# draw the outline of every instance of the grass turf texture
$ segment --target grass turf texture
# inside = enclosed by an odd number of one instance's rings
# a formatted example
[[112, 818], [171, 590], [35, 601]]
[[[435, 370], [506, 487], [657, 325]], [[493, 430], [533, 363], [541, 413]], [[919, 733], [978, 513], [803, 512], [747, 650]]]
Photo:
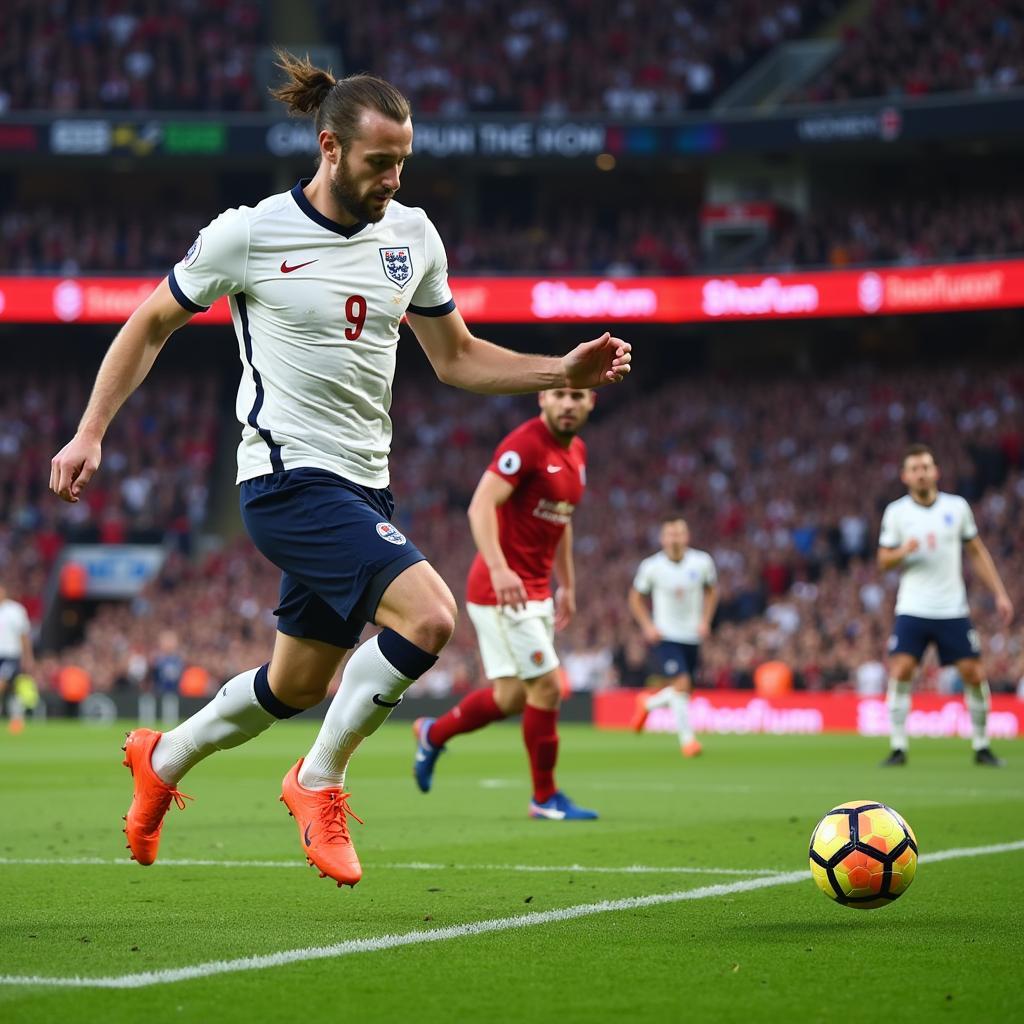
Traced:
[[[518, 729], [498, 727], [457, 739], [439, 763], [434, 792], [423, 797], [411, 780], [412, 741], [407, 724], [388, 725], [360, 751], [350, 776], [354, 807], [368, 825], [353, 826], [365, 876], [356, 890], [339, 890], [308, 868], [2, 864], [1, 954], [3, 975], [117, 976], [620, 899], [742, 881], [735, 874], [504, 872], [472, 865], [658, 866], [805, 871], [808, 836], [823, 812], [844, 800], [870, 797], [892, 805], [913, 824], [923, 853], [1024, 839], [1024, 751], [1016, 744], [1000, 746], [1010, 765], [1001, 772], [974, 767], [964, 741], [918, 741], [907, 769], [877, 768], [886, 744], [852, 737], [707, 737], [704, 758], [684, 762], [669, 739], [564, 727], [560, 779], [571, 796], [602, 813], [601, 822], [560, 824], [527, 820], [526, 766]], [[9, 1021], [331, 1020], [440, 1022], [466, 1021], [873, 1020], [882, 1009], [900, 1021], [1010, 1019], [1019, 1014], [1020, 894], [1024, 887], [1024, 851], [922, 865], [910, 891], [889, 908], [861, 912], [834, 905], [806, 881], [505, 931], [124, 991], [0, 986], [0, 1018]], [[129, 774], [120, 764], [123, 730], [53, 723], [0, 737], [1, 858], [126, 858], [120, 827], [130, 797]], [[190, 774], [183, 788], [198, 798], [184, 813], [171, 808], [160, 859], [303, 861], [295, 826], [277, 800], [280, 778], [314, 736], [310, 726], [283, 724], [243, 748], [214, 756]], [[446, 865], [429, 871], [396, 866], [413, 862]]]

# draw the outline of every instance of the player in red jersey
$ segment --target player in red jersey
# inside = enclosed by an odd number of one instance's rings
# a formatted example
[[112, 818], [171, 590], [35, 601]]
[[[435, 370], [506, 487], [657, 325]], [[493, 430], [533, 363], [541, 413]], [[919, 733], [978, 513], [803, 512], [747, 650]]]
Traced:
[[[437, 758], [453, 736], [476, 730], [496, 720], [522, 713], [524, 738], [534, 783], [529, 816], [548, 820], [586, 820], [598, 818], [596, 812], [580, 808], [556, 788], [554, 777], [558, 748], [557, 721], [561, 690], [553, 634], [568, 624], [576, 610], [571, 517], [586, 484], [586, 446], [577, 435], [593, 408], [596, 395], [591, 389], [561, 388], [539, 394], [541, 414], [512, 431], [499, 445], [473, 496], [468, 515], [478, 551], [467, 580], [467, 609], [477, 633], [484, 670], [492, 686], [474, 691], [441, 718], [419, 718], [414, 725], [417, 744], [413, 773], [422, 792], [429, 791]], [[559, 585], [553, 597], [551, 590], [552, 569]]]

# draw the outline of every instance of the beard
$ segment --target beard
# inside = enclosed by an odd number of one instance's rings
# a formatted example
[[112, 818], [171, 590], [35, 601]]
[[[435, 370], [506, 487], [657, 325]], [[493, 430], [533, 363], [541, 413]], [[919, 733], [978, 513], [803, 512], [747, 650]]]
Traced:
[[[361, 195], [353, 178], [349, 172], [345, 157], [339, 162], [336, 174], [329, 177], [331, 195], [343, 210], [360, 222], [372, 223], [382, 220], [388, 204], [376, 205], [373, 200], [375, 195], [372, 191]], [[388, 198], [394, 194], [389, 192]]]
[[544, 411], [544, 417], [550, 430], [555, 437], [562, 440], [570, 439], [578, 433], [582, 424], [574, 420], [569, 426], [563, 425], [560, 421], [560, 417], [551, 415]]

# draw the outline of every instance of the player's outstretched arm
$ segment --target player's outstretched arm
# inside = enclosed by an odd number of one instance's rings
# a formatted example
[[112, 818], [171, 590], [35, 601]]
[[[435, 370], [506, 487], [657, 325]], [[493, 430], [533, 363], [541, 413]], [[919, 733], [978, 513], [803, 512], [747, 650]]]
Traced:
[[86, 409], [75, 436], [51, 461], [50, 490], [66, 501], [75, 503], [100, 464], [102, 438], [119, 408], [145, 378], [169, 335], [189, 320], [193, 314], [183, 309], [173, 296], [165, 278], [133, 313], [112, 342], [102, 362]]
[[469, 331], [457, 309], [444, 316], [432, 317], [409, 313], [408, 321], [436, 374], [442, 382], [467, 390], [487, 394], [518, 394], [561, 387], [590, 388], [622, 381], [630, 373], [631, 345], [604, 332], [599, 338], [580, 344], [564, 357], [550, 357], [521, 354], [476, 337]]
[[994, 596], [998, 613], [1004, 625], [1009, 625], [1013, 618], [1014, 610], [1004, 585], [989, 551], [979, 537], [975, 536], [965, 545], [976, 572]]

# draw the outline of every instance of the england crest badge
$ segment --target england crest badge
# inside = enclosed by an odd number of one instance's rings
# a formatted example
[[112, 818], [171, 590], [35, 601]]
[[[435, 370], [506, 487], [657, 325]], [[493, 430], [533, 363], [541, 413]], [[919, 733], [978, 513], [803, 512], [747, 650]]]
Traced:
[[409, 247], [392, 248], [394, 247], [380, 248], [380, 252], [384, 271], [387, 277], [400, 287], [404, 287], [411, 279], [413, 275], [413, 269]]

